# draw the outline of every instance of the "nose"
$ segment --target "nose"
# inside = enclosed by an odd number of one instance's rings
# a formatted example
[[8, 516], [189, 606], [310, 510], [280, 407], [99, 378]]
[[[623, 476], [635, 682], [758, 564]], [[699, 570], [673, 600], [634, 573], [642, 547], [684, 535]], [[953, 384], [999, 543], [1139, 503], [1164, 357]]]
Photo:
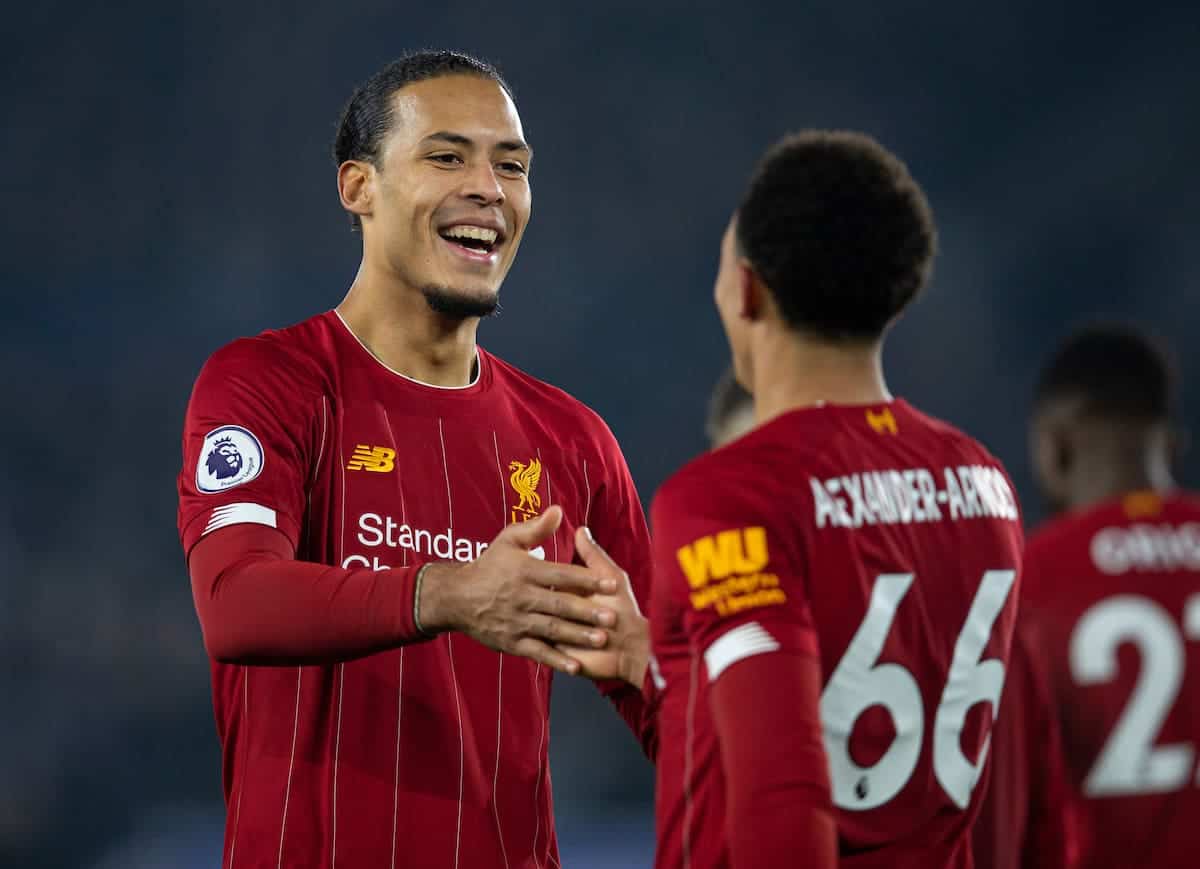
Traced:
[[503, 203], [505, 197], [503, 188], [490, 162], [482, 161], [473, 165], [465, 175], [462, 192], [463, 196], [478, 204], [485, 205], [497, 205]]

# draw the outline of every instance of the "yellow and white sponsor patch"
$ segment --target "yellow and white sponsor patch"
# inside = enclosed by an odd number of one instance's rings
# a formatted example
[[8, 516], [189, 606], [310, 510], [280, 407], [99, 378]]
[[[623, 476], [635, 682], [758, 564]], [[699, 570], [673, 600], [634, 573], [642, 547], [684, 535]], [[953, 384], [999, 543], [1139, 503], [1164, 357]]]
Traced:
[[765, 529], [756, 526], [737, 529], [730, 529], [702, 537], [678, 549], [677, 560], [691, 588], [690, 601], [694, 610], [714, 608], [719, 615], [729, 615], [749, 609], [785, 603], [787, 599], [776, 574], [768, 570], [770, 560]]

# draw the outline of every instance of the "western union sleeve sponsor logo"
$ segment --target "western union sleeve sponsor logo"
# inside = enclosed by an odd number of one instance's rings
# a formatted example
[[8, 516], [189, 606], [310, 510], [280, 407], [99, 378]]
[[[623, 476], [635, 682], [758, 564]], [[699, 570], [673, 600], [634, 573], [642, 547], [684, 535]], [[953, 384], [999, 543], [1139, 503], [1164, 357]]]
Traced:
[[785, 603], [787, 598], [776, 575], [766, 570], [770, 561], [765, 529], [758, 526], [727, 530], [700, 538], [677, 550], [677, 559], [692, 591], [690, 598], [693, 609], [700, 610], [712, 607], [722, 616], [760, 607]]
[[1016, 499], [1004, 475], [997, 467], [982, 465], [943, 467], [940, 474], [925, 468], [860, 472], [824, 479], [810, 478], [817, 527], [861, 528], [865, 525], [922, 523], [949, 520], [987, 518], [1017, 521], [1019, 517]]
[[741, 529], [731, 529], [701, 538], [679, 549], [677, 555], [679, 563], [692, 588], [697, 590], [713, 579], [723, 579], [734, 574], [750, 574], [765, 568], [769, 560], [765, 530], [761, 527], [750, 527]]

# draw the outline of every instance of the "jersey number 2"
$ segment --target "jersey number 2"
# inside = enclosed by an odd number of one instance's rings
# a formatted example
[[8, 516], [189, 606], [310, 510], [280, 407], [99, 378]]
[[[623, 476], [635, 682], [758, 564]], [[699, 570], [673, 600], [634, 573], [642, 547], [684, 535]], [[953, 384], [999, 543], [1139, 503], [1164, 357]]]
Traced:
[[[1185, 786], [1191, 772], [1194, 752], [1190, 743], [1153, 746], [1165, 719], [1178, 696], [1183, 679], [1185, 655], [1182, 638], [1170, 614], [1153, 600], [1135, 595], [1117, 595], [1095, 605], [1082, 616], [1072, 634], [1070, 649], [1071, 672], [1079, 685], [1103, 684], [1117, 677], [1117, 647], [1126, 641], [1136, 645], [1143, 662], [1131, 697], [1082, 786], [1088, 796], [1115, 796], [1172, 791]], [[1200, 640], [1200, 595], [1191, 596], [1184, 605], [1183, 634], [1187, 639]]]
[[[893, 798], [909, 780], [921, 754], [925, 712], [919, 686], [910, 672], [899, 664], [877, 662], [899, 606], [914, 580], [914, 574], [881, 574], [875, 581], [866, 615], [821, 694], [821, 710], [825, 745], [830, 765], [834, 804], [847, 810], [868, 810], [882, 805]], [[935, 715], [933, 733], [933, 766], [937, 781], [957, 806], [966, 808], [988, 755], [990, 733], [975, 764], [967, 760], [959, 741], [969, 708], [981, 702], [990, 702], [996, 715], [1005, 676], [1004, 663], [995, 659], [981, 660], [982, 654], [1016, 577], [1014, 570], [990, 570], [985, 573], [955, 645], [947, 680]], [[859, 766], [850, 755], [849, 742], [856, 721], [869, 707], [882, 705], [892, 719], [896, 736], [880, 759], [869, 767]]]

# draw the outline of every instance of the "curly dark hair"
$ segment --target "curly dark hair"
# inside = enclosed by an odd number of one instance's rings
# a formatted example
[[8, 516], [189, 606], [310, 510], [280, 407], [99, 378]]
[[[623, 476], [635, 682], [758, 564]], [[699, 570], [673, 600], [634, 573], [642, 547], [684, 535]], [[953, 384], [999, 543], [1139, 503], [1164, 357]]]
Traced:
[[[337, 167], [348, 160], [377, 161], [383, 141], [390, 129], [393, 119], [392, 96], [403, 87], [420, 81], [451, 75], [468, 75], [493, 80], [512, 98], [512, 91], [495, 66], [472, 56], [449, 50], [425, 50], [404, 55], [388, 64], [357, 87], [342, 112], [332, 150], [333, 158]], [[361, 223], [357, 215], [350, 215], [353, 229], [361, 229]]]
[[1127, 325], [1112, 323], [1095, 323], [1078, 330], [1063, 342], [1042, 370], [1035, 389], [1035, 410], [1056, 399], [1082, 399], [1085, 414], [1102, 419], [1145, 423], [1171, 420], [1175, 410], [1177, 373], [1172, 354], [1160, 341]]
[[903, 163], [870, 137], [859, 133], [836, 131], [807, 131], [787, 136], [768, 150], [758, 165], [737, 214], [736, 237], [739, 250], [767, 286], [790, 326], [829, 341], [875, 340], [920, 291], [928, 279], [936, 247], [936, 232], [929, 203]]

